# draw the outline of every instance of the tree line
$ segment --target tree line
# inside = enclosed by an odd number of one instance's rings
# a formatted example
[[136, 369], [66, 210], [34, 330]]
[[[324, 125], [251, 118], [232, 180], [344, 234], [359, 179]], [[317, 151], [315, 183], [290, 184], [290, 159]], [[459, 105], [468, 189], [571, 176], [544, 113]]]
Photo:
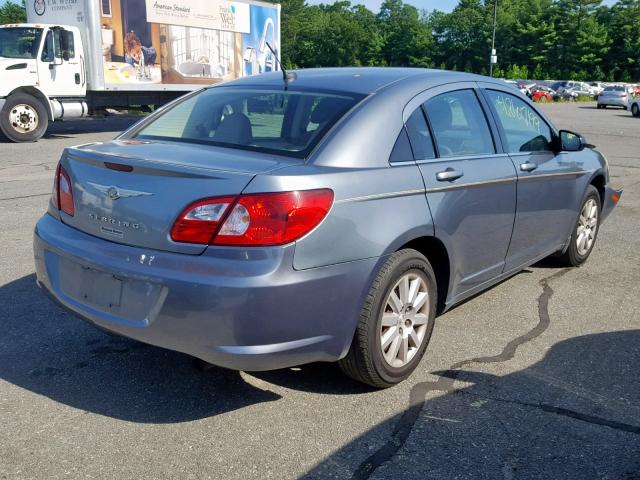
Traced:
[[[298, 68], [337, 66], [403, 66], [430, 67], [487, 74], [493, 22], [494, 0], [461, 0], [451, 13], [421, 10], [400, 0], [385, 0], [376, 14], [362, 5], [340, 0], [330, 4], [310, 5], [304, 0], [270, 0], [282, 4], [282, 54], [285, 67]], [[623, 81], [640, 81], [640, 0], [620, 0], [612, 6], [604, 6], [600, 0], [498, 0], [496, 39], [498, 62], [494, 70], [494, 77], [518, 78]], [[9, 2], [0, 7], [0, 24], [25, 21], [24, 6]]]
[[[374, 65], [429, 67], [488, 74], [493, 20], [494, 0], [461, 0], [451, 13], [420, 10], [400, 0], [385, 0], [376, 14], [360, 4], [353, 5], [348, 1], [337, 1], [332, 4], [310, 5], [303, 0], [280, 0], [282, 7], [282, 50], [284, 66], [300, 68], [329, 66]], [[604, 6], [600, 0], [498, 0], [496, 45], [498, 60], [493, 76], [518, 78], [623, 81], [640, 81], [640, 0], [621, 0], [612, 6]]]

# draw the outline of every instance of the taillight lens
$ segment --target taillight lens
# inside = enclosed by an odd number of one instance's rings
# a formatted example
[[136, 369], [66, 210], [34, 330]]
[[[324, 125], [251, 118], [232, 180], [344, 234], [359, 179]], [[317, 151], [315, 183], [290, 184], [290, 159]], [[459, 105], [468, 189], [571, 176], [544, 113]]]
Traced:
[[65, 169], [59, 164], [57, 165], [52, 196], [52, 202], [55, 207], [60, 210], [73, 217], [75, 211], [74, 206], [72, 186], [70, 178]]
[[173, 227], [171, 233], [171, 238], [177, 242], [208, 244], [218, 229], [220, 222], [228, 208], [235, 200], [236, 197], [223, 197], [219, 198], [205, 199], [190, 205], [180, 214]]
[[[180, 216], [174, 225], [171, 235], [174, 241], [203, 244], [260, 246], [281, 245], [297, 240], [315, 228], [324, 218], [330, 209], [333, 202], [333, 191], [328, 189], [255, 194], [242, 195], [233, 199], [227, 197], [203, 200], [189, 206]], [[215, 212], [212, 218], [198, 218], [203, 208]]]

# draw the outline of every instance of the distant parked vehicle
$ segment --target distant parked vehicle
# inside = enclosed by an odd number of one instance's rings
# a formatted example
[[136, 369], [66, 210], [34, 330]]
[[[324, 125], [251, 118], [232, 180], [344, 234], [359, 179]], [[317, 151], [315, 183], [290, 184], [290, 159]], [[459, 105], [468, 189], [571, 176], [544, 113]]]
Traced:
[[588, 97], [592, 99], [596, 96], [591, 89], [585, 84], [580, 84], [572, 87], [565, 88], [565, 93], [570, 93], [575, 99], [583, 97]]
[[630, 100], [630, 108], [631, 112], [634, 117], [640, 117], [640, 96], [636, 96]]
[[551, 88], [539, 85], [536, 85], [532, 90], [531, 99], [535, 102], [552, 102], [554, 99], [554, 95], [556, 92], [551, 89]]
[[559, 92], [565, 88], [569, 82], [567, 81], [557, 81], [550, 86], [554, 91]]
[[517, 82], [518, 89], [523, 93], [530, 98], [532, 98], [532, 90], [536, 85], [536, 83], [534, 82], [522, 80]]
[[504, 82], [516, 89], [520, 91], [523, 94], [529, 97], [530, 97], [530, 93], [528, 89], [520, 86], [519, 82], [518, 82], [514, 80], [504, 79]]
[[589, 85], [591, 87], [593, 92], [596, 97], [606, 88], [606, 85], [602, 82], [590, 82]]
[[578, 93], [578, 96], [590, 96], [594, 97], [597, 93], [597, 88], [594, 87], [584, 82], [574, 81], [568, 81], [564, 82], [556, 82], [563, 84], [559, 86], [554, 88], [559, 94], [563, 94], [565, 91], [569, 90]]
[[604, 90], [598, 97], [598, 101], [597, 108], [601, 109], [610, 106], [622, 107], [625, 111], [628, 108], [629, 102], [632, 97], [630, 88], [624, 85], [608, 86]]

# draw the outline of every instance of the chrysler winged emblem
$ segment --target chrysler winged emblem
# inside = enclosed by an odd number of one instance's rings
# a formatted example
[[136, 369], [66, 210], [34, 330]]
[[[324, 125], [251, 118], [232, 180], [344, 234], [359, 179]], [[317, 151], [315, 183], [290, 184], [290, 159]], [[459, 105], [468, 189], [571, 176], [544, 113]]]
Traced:
[[110, 185], [112, 186], [98, 184], [90, 182], [87, 183], [102, 193], [112, 200], [116, 200], [120, 198], [127, 197], [148, 196], [153, 195], [153, 193], [120, 188], [116, 186]]

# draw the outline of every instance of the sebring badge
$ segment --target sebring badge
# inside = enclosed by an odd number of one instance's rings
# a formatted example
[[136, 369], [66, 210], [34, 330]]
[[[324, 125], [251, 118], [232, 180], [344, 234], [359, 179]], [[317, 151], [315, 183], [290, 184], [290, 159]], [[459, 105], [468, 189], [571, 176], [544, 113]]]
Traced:
[[149, 196], [153, 195], [153, 193], [120, 188], [116, 186], [112, 186], [104, 185], [88, 182], [88, 184], [102, 193], [112, 200], [116, 200], [120, 198], [126, 197]]

